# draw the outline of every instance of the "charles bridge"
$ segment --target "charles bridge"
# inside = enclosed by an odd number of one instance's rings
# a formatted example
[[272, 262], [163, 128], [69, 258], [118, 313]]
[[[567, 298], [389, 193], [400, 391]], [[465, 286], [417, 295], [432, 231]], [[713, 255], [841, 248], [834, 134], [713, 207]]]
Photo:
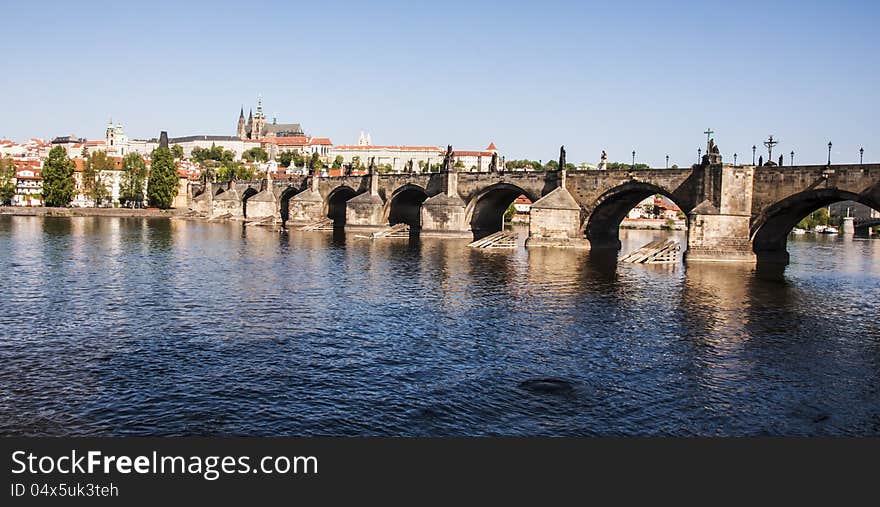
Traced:
[[403, 222], [422, 235], [480, 238], [502, 229], [504, 211], [521, 194], [532, 200], [527, 247], [619, 248], [618, 227], [628, 212], [643, 199], [657, 193], [669, 198], [687, 215], [687, 261], [788, 262], [787, 236], [800, 220], [820, 207], [839, 201], [852, 200], [880, 210], [880, 164], [763, 166], [726, 164], [716, 148], [689, 169], [632, 169], [489, 172], [458, 172], [450, 164], [440, 173], [380, 174], [374, 171], [362, 176], [322, 177], [318, 175], [219, 183], [209, 181], [188, 188], [190, 208], [207, 216], [279, 222], [290, 228], [329, 219], [336, 228], [379, 229]]

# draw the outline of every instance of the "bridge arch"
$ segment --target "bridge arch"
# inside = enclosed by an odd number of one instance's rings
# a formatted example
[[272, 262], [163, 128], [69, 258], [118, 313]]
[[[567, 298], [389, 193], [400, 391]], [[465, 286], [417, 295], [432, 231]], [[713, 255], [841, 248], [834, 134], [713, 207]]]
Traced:
[[867, 192], [860, 194], [835, 188], [823, 188], [803, 191], [792, 195], [770, 206], [754, 220], [750, 228], [753, 249], [760, 263], [777, 263], [786, 264], [790, 261], [787, 249], [787, 242], [789, 234], [800, 221], [818, 209], [840, 201], [855, 201], [880, 211], [880, 198]]
[[384, 212], [384, 217], [389, 225], [395, 225], [403, 222], [412, 228], [417, 229], [421, 227], [421, 208], [422, 204], [428, 197], [427, 191], [423, 187], [413, 184], [407, 184], [396, 189], [386, 201]]
[[244, 218], [247, 218], [247, 203], [248, 199], [259, 192], [249, 185], [244, 191], [241, 198], [242, 204], [242, 214]]
[[284, 188], [279, 196], [280, 214], [282, 220], [282, 224], [286, 224], [289, 218], [289, 209], [290, 199], [301, 192], [301, 189], [293, 186], [289, 186]]
[[513, 202], [521, 195], [528, 197], [532, 202], [536, 202], [541, 196], [532, 193], [515, 184], [503, 182], [490, 185], [475, 195], [468, 203], [465, 213], [465, 222], [470, 225], [475, 240], [490, 235], [503, 229], [504, 213]]
[[[584, 231], [593, 249], [606, 248], [620, 250], [619, 227], [623, 220], [638, 203], [651, 196], [659, 194], [673, 201], [676, 205], [681, 206], [670, 191], [654, 184], [637, 181], [630, 181], [615, 187], [601, 194], [596, 201], [584, 227]], [[686, 214], [687, 210], [681, 210]]]
[[333, 189], [327, 197], [325, 203], [324, 215], [333, 220], [334, 226], [339, 227], [344, 226], [346, 222], [346, 204], [348, 200], [356, 196], [358, 192], [352, 188], [346, 185], [342, 185]]

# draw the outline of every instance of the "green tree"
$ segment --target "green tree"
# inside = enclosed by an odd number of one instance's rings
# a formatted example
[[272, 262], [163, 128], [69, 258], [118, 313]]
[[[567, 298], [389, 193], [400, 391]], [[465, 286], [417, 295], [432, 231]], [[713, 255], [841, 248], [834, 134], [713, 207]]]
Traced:
[[340, 169], [342, 166], [344, 160], [343, 156], [339, 155], [337, 155], [334, 160], [332, 164], [332, 168], [335, 169]]
[[0, 159], [0, 205], [10, 205], [15, 194], [16, 186], [14, 181], [15, 177], [15, 163], [9, 158], [4, 159]]
[[219, 147], [212, 143], [211, 148], [204, 148], [196, 147], [192, 149], [191, 156], [192, 160], [200, 164], [208, 160], [217, 161], [223, 163], [228, 163], [233, 161], [235, 157], [234, 152]]
[[86, 159], [82, 176], [82, 183], [84, 195], [93, 201], [95, 207], [102, 205], [106, 199], [110, 198], [110, 192], [104, 182], [103, 171], [111, 171], [115, 169], [114, 161], [108, 157], [105, 151], [99, 150], [92, 154]]
[[75, 188], [73, 176], [74, 170], [74, 164], [68, 157], [65, 149], [61, 146], [56, 146], [50, 150], [43, 167], [42, 176], [44, 204], [47, 206], [60, 207], [69, 205], [73, 198]]
[[245, 151], [242, 155], [243, 159], [249, 162], [267, 162], [269, 159], [269, 154], [264, 150], [260, 147], [255, 147]]
[[182, 147], [178, 144], [174, 144], [171, 148], [172, 153], [175, 159], [184, 159], [184, 151]]
[[817, 226], [821, 225], [824, 226], [829, 225], [830, 217], [827, 208], [823, 207], [814, 211], [798, 223], [797, 227], [807, 230], [812, 230]]
[[618, 169], [649, 169], [650, 167], [649, 165], [642, 163], [636, 163], [634, 166], [632, 163], [614, 162], [608, 162], [607, 165], [607, 169], [611, 170]]
[[359, 156], [354, 156], [351, 163], [352, 169], [357, 170], [363, 169], [363, 165], [361, 160]]
[[289, 151], [281, 152], [278, 158], [279, 160], [279, 165], [286, 168], [290, 166], [293, 159], [293, 152]]
[[164, 209], [170, 208], [177, 193], [178, 187], [178, 179], [177, 172], [172, 153], [170, 149], [165, 147], [161, 147], [153, 150], [151, 157], [151, 165], [148, 183], [147, 195], [149, 203], [152, 206]]
[[136, 153], [130, 153], [123, 158], [122, 165], [122, 175], [120, 185], [120, 201], [124, 206], [135, 207], [139, 207], [143, 204], [144, 198], [144, 187], [146, 182], [147, 174], [146, 164], [141, 156]]
[[504, 214], [504, 221], [506, 222], [510, 222], [516, 213], [517, 211], [513, 203], [511, 203], [506, 210]]

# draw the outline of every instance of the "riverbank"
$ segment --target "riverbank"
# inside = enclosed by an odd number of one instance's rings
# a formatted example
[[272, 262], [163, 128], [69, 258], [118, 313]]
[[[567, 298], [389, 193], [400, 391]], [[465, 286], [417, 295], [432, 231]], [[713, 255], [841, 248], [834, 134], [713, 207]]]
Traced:
[[185, 209], [174, 209], [162, 210], [154, 208], [144, 209], [116, 208], [95, 208], [73, 207], [68, 208], [42, 207], [0, 206], [0, 215], [25, 216], [46, 216], [69, 217], [125, 217], [148, 218], [168, 218], [181, 217], [189, 212]]
[[658, 230], [687, 230], [686, 222], [683, 220], [676, 220], [672, 226], [670, 226], [665, 219], [634, 219], [626, 218], [621, 222], [620, 227], [622, 229]]

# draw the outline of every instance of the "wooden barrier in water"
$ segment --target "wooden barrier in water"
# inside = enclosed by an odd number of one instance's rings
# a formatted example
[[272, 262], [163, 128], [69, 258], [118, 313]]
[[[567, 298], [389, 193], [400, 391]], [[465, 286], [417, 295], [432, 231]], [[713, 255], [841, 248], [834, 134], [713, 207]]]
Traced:
[[677, 240], [665, 239], [661, 239], [649, 243], [632, 252], [620, 259], [621, 262], [634, 263], [672, 263], [677, 262], [680, 245]]
[[310, 223], [299, 228], [300, 231], [306, 231], [329, 230], [333, 230], [334, 227], [333, 220], [329, 218], [324, 218], [311, 223]]
[[515, 232], [504, 231], [500, 231], [475, 241], [467, 245], [470, 247], [484, 249], [510, 249], [516, 247], [517, 235]]

